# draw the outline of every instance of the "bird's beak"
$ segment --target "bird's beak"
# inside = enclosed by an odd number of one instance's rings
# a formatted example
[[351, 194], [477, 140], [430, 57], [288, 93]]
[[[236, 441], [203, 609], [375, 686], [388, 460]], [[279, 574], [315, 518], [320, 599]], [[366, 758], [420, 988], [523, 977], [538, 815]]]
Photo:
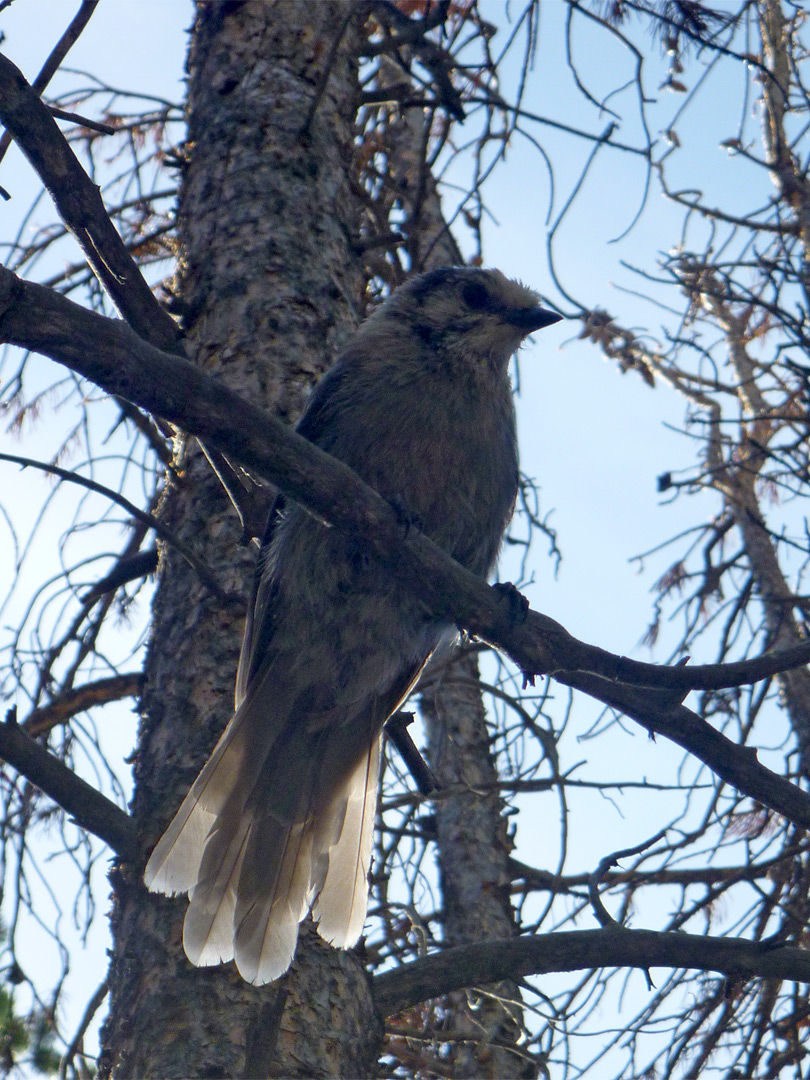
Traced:
[[527, 334], [554, 324], [564, 319], [559, 313], [540, 307], [512, 309], [507, 316], [507, 321], [523, 330]]

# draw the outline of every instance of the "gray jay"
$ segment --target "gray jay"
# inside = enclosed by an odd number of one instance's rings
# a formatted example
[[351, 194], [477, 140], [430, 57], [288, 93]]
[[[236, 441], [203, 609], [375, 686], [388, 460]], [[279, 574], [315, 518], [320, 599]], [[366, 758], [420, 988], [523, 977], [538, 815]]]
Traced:
[[[282, 497], [275, 502], [261, 549], [237, 676], [236, 712], [148, 862], [144, 878], [151, 891], [190, 894], [182, 941], [190, 961], [200, 966], [234, 959], [242, 978], [259, 985], [280, 977], [292, 963], [300, 924], [310, 909], [323, 939], [343, 949], [357, 943], [365, 920], [383, 726], [411, 692], [432, 652], [456, 629], [435, 617], [380, 567], [364, 559], [354, 539], [322, 524]], [[518, 482], [514, 412], [507, 369], [510, 358], [526, 336], [561, 319], [539, 305], [538, 294], [494, 269], [444, 268], [412, 278], [373, 313], [316, 388], [297, 431], [351, 467], [382, 496], [405, 508], [425, 534], [471, 571], [485, 578], [491, 572], [514, 505]]]

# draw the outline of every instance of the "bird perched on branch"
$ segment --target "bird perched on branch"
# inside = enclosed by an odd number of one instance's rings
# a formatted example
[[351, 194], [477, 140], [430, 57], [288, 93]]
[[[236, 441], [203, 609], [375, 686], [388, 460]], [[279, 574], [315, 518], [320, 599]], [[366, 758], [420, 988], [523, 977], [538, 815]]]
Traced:
[[[153, 892], [190, 893], [183, 938], [186, 955], [198, 966], [234, 959], [244, 979], [258, 985], [280, 977], [292, 963], [300, 923], [311, 908], [321, 936], [336, 947], [351, 947], [360, 937], [365, 918], [383, 726], [408, 695], [437, 645], [456, 631], [434, 615], [380, 566], [365, 558], [356, 538], [327, 527], [281, 497], [275, 502], [261, 550], [237, 678], [236, 712], [148, 862], [144, 881]], [[432, 540], [472, 572], [485, 578], [492, 569], [514, 505], [518, 482], [514, 413], [507, 370], [509, 359], [527, 335], [561, 318], [540, 306], [537, 294], [493, 269], [443, 268], [412, 278], [372, 314], [315, 390], [297, 431], [348, 465], [384, 497], [397, 502]]]

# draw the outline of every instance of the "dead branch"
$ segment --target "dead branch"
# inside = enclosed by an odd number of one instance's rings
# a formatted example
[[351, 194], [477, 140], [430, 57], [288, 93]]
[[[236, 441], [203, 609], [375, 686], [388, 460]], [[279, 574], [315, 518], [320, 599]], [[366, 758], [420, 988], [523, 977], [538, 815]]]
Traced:
[[174, 320], [160, 306], [109, 218], [98, 189], [89, 179], [47, 107], [12, 62], [0, 54], [0, 118], [50, 193], [62, 219], [75, 238], [99, 280], [117, 307], [141, 336], [165, 348], [173, 348], [179, 332]]
[[48, 705], [33, 710], [20, 726], [29, 736], [37, 736], [47, 732], [57, 725], [68, 721], [75, 715], [92, 707], [138, 695], [143, 685], [143, 674], [139, 672], [131, 672], [95, 681], [64, 692]]
[[686, 968], [717, 972], [740, 979], [756, 977], [810, 983], [810, 952], [803, 949], [770, 945], [739, 938], [724, 938], [681, 933], [610, 928], [597, 930], [562, 932], [474, 943], [444, 950], [373, 978], [375, 1002], [381, 1015], [389, 1016], [422, 1002], [464, 988], [488, 985], [503, 979], [556, 972], [612, 967], [635, 967], [643, 970], [651, 967]]
[[122, 858], [133, 859], [137, 852], [135, 823], [128, 814], [82, 779], [35, 740], [25, 733], [15, 720], [11, 711], [4, 723], [0, 723], [0, 757], [61, 806], [78, 825], [103, 840]]

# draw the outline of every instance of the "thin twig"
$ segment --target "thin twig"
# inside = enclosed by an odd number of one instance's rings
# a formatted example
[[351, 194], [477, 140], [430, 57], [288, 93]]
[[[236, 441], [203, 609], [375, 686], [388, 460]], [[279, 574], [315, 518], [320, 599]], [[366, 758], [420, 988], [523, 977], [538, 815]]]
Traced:
[[[97, 5], [100, 0], [83, 0], [77, 13], [52, 51], [32, 84], [32, 89], [41, 95], [69, 51], [76, 42], [89, 21]], [[12, 141], [12, 137], [9, 131], [5, 131], [0, 139], [0, 160], [1, 162]]]
[[6, 453], [0, 452], [0, 459], [19, 464], [24, 468], [31, 467], [55, 475], [68, 482], [82, 486], [105, 497], [123, 508], [134, 518], [153, 530], [164, 540], [176, 549], [196, 571], [201, 581], [224, 603], [229, 604], [239, 599], [224, 590], [206, 564], [170, 530], [152, 515], [142, 510], [119, 493], [77, 473], [37, 460]]
[[107, 135], [113, 135], [117, 133], [117, 129], [111, 125], [92, 120], [79, 114], [61, 109], [53, 105], [49, 105], [48, 108], [50, 112], [55, 118], [64, 120]]
[[90, 999], [74, 1036], [68, 1045], [60, 1062], [59, 1071], [59, 1080], [66, 1080], [68, 1068], [76, 1054], [81, 1051], [84, 1037], [95, 1015], [101, 1006], [109, 991], [109, 979], [105, 978]]

